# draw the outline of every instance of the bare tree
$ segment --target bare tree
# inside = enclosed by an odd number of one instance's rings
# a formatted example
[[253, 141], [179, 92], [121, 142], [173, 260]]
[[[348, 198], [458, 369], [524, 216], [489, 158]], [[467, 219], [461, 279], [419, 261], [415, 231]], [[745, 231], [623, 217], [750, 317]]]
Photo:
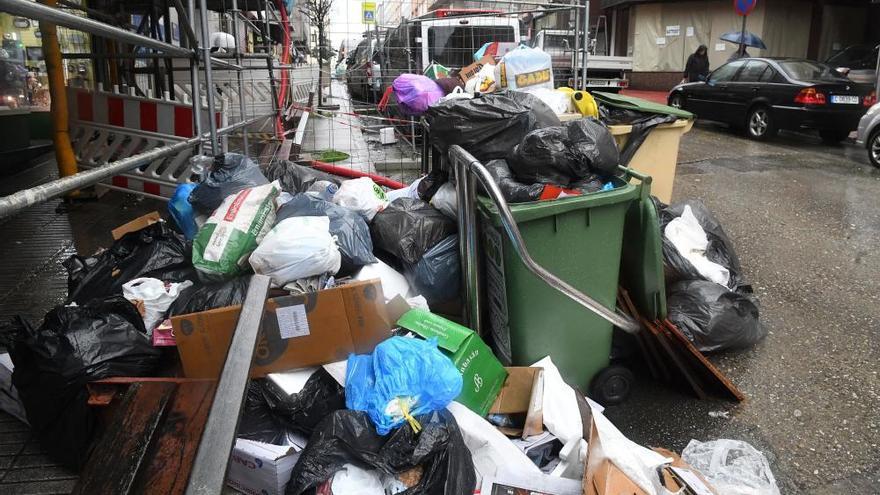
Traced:
[[333, 4], [333, 0], [304, 0], [299, 7], [300, 11], [310, 23], [310, 25], [316, 27], [318, 31], [318, 42], [319, 46], [317, 52], [319, 68], [318, 81], [318, 106], [323, 106], [323, 100], [322, 81], [324, 69], [325, 58], [330, 58], [327, 54], [332, 52], [332, 48], [323, 46], [328, 42], [325, 35], [329, 21], [329, 17]]

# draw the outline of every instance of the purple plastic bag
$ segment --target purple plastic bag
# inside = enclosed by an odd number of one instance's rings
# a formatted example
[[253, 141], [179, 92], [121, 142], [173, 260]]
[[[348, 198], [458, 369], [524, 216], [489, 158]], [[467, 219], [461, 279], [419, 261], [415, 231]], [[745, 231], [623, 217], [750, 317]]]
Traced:
[[429, 78], [422, 75], [405, 73], [397, 77], [392, 83], [396, 97], [402, 111], [405, 113], [413, 115], [419, 115], [423, 113], [434, 103], [444, 96], [444, 91], [438, 84]]

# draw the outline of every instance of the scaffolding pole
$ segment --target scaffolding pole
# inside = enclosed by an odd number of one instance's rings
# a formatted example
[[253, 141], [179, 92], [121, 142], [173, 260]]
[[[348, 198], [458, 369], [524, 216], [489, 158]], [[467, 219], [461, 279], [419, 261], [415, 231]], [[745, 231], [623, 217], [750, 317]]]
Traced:
[[[213, 81], [210, 45], [210, 36], [207, 24], [208, 22], [206, 0], [199, 0], [199, 6], [201, 23], [201, 43], [202, 57], [205, 62], [204, 64], [206, 91], [206, 96], [209, 116], [208, 119], [208, 127], [210, 135], [210, 142], [212, 155], [217, 156], [220, 152], [220, 148], [217, 136], [216, 108]], [[190, 0], [191, 5], [195, 0]]]

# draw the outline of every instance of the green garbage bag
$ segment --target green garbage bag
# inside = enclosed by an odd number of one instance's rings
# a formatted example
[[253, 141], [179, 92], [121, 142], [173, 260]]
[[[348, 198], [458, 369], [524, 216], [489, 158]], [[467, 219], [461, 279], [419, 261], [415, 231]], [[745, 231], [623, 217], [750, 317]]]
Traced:
[[275, 199], [280, 191], [280, 185], [277, 180], [272, 183], [246, 189], [227, 197], [199, 231], [193, 243], [193, 264], [202, 280], [206, 282], [219, 281], [235, 277], [249, 270], [248, 258], [275, 222]]

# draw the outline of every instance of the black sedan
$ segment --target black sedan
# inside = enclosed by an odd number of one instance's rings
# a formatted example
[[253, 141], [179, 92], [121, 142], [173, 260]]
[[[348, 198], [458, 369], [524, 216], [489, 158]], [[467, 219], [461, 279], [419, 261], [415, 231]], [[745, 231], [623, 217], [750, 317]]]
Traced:
[[750, 139], [764, 140], [774, 136], [779, 129], [816, 129], [824, 141], [836, 143], [846, 138], [857, 126], [860, 118], [877, 100], [875, 92], [869, 87], [855, 83], [824, 64], [809, 60], [792, 58], [744, 58], [726, 64], [711, 72], [705, 81], [682, 84], [673, 88], [668, 97], [669, 105], [682, 108], [694, 113], [700, 118], [727, 123], [735, 127], [744, 127]]

